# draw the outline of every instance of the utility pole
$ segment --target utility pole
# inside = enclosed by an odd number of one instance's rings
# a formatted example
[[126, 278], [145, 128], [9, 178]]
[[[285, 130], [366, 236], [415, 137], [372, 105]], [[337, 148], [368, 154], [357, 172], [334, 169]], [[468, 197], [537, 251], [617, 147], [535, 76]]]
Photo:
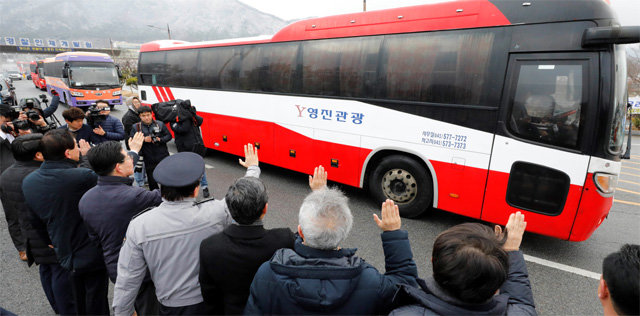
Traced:
[[171, 34], [168, 22], [167, 25], [168, 38], [171, 39]]
[[363, 12], [366, 12], [366, 0], [363, 0]]

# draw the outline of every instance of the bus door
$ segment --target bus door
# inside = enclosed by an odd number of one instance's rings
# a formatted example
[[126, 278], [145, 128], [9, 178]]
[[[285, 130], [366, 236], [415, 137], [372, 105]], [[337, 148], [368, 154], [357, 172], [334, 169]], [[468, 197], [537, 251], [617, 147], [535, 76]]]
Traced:
[[510, 56], [497, 130], [492, 151], [488, 178], [482, 210], [481, 219], [493, 223], [505, 224], [511, 212], [520, 211], [524, 213], [528, 223], [527, 230], [564, 239], [568, 239], [578, 208], [590, 158], [580, 152], [588, 145], [589, 135], [593, 129], [584, 118], [594, 116], [598, 95], [598, 53], [565, 53], [560, 54], [514, 54]]

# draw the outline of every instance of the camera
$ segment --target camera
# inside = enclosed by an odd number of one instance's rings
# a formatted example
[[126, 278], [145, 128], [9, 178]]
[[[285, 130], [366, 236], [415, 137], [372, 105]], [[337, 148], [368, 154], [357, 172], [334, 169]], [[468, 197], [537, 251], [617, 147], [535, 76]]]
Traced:
[[153, 124], [153, 125], [150, 129], [150, 136], [152, 140], [152, 143], [156, 143], [156, 139], [160, 137], [160, 134], [161, 130], [160, 126], [156, 123], [157, 124]]
[[106, 115], [99, 114], [102, 110], [98, 108], [94, 107], [90, 107], [88, 110], [89, 114], [87, 117], [87, 123], [93, 128], [98, 128], [106, 119]]
[[40, 98], [42, 103], [48, 103], [47, 95], [46, 94], [43, 94], [39, 95], [39, 97]]
[[11, 122], [13, 126], [7, 124], [3, 124], [0, 128], [3, 132], [7, 134], [11, 133], [15, 131], [24, 130], [28, 130], [31, 128], [28, 122], [24, 120], [15, 119]]
[[24, 109], [26, 108], [37, 109], [35, 108], [40, 109], [40, 101], [36, 98], [24, 98], [20, 100], [19, 104], [20, 108]]
[[35, 121], [39, 120], [40, 119], [40, 115], [37, 110], [32, 109], [25, 112], [25, 113], [30, 120]]
[[140, 156], [134, 168], [134, 172], [139, 173], [141, 173], [143, 169], [143, 158], [144, 157]]

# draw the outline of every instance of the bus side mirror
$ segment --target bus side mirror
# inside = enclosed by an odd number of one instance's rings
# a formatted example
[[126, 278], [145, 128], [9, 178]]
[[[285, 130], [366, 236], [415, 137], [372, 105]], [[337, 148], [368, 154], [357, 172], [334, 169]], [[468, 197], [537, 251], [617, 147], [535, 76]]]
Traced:
[[[633, 115], [630, 115], [629, 118], [628, 132], [627, 139], [626, 149], [624, 153], [621, 157], [621, 159], [630, 159], [632, 140], [632, 135]], [[632, 114], [632, 103], [628, 101], [627, 106], [627, 112], [631, 114]]]
[[120, 69], [119, 65], [115, 65], [115, 66], [117, 70], [117, 74], [120, 79], [124, 78], [123, 77], [122, 73]]
[[640, 26], [612, 26], [610, 27], [595, 27], [586, 29], [583, 34], [582, 41], [582, 47], [596, 46], [610, 44], [628, 44], [640, 42]]
[[69, 78], [71, 73], [71, 70], [68, 68], [63, 68], [62, 73], [62, 77], [65, 78]]

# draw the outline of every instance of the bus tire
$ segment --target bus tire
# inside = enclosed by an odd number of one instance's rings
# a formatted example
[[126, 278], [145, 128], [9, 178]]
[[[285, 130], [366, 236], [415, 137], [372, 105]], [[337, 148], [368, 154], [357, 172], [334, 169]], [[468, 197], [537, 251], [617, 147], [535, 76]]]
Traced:
[[399, 206], [400, 216], [408, 218], [416, 218], [431, 208], [433, 197], [433, 183], [429, 172], [419, 163], [413, 159], [402, 155], [392, 155], [382, 159], [376, 167], [369, 178], [368, 186], [371, 194], [378, 203], [381, 203], [387, 199], [393, 200]]

